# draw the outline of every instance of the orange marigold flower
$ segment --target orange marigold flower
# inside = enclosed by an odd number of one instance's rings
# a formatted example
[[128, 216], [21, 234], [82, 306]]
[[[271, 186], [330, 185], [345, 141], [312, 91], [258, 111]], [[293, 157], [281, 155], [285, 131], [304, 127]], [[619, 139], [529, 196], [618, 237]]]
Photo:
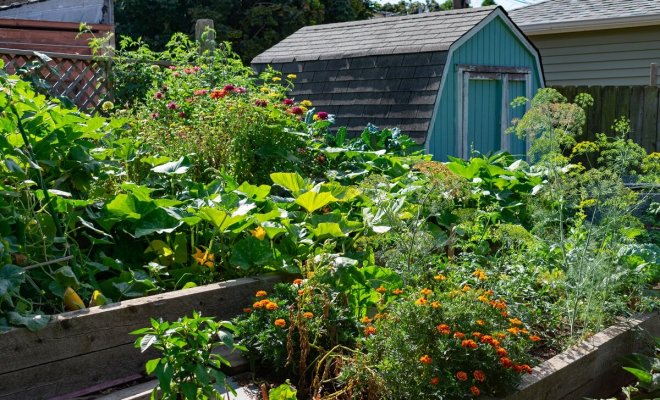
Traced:
[[441, 303], [437, 301], [433, 301], [431, 304], [431, 307], [436, 309], [441, 307]]
[[426, 305], [428, 302], [427, 298], [421, 297], [415, 301], [415, 304], [420, 305]]
[[213, 99], [220, 99], [226, 96], [228, 92], [227, 91], [223, 89], [219, 90], [217, 89], [215, 89], [210, 92], [210, 97]]
[[529, 365], [525, 364], [524, 364], [520, 367], [522, 367], [522, 372], [529, 373], [527, 374], [532, 374], [533, 370], [532, 369]]
[[502, 339], [506, 338], [506, 335], [504, 333], [498, 332], [500, 333], [497, 333], [494, 335], [500, 339]]
[[466, 372], [462, 371], [458, 371], [455, 376], [460, 381], [467, 381], [468, 377], [468, 375]]
[[305, 292], [302, 288], [301, 290], [297, 290], [299, 291], [297, 292], [299, 296], [302, 296]]
[[473, 376], [476, 381], [480, 382], [484, 382], [486, 378], [486, 376], [484, 372], [480, 370], [476, 370], [473, 372]]
[[304, 312], [303, 315], [304, 318], [309, 319], [313, 318], [314, 316], [315, 315], [311, 312]]
[[255, 296], [259, 298], [260, 297], [265, 297], [267, 296], [267, 292], [263, 290], [260, 290], [256, 292]]
[[379, 293], [382, 294], [386, 293], [386, 288], [382, 286], [381, 286], [374, 290]]
[[480, 339], [481, 342], [484, 343], [488, 344], [492, 343], [493, 339], [492, 336], [488, 335], [483, 335]]
[[477, 299], [477, 300], [482, 302], [485, 303], [489, 303], [489, 301], [488, 297], [484, 296], [485, 295], [480, 295]]
[[374, 315], [373, 319], [376, 320], [381, 319], [385, 317], [385, 314], [378, 313]]
[[274, 310], [278, 309], [278, 305], [276, 303], [272, 302], [268, 302], [265, 307], [266, 307], [266, 309], [270, 311], [274, 311]]
[[495, 293], [493, 291], [489, 289], [489, 290], [486, 291], [486, 295], [491, 296]]
[[517, 365], [513, 365], [513, 368], [514, 372], [518, 373], [522, 373], [523, 372], [523, 368], [522, 365], [521, 365], [515, 364]]
[[260, 309], [264, 307], [265, 305], [262, 301], [258, 301], [254, 303], [253, 306], [254, 309]]
[[520, 319], [516, 318], [510, 318], [509, 321], [512, 325], [522, 325], [522, 321]]
[[372, 322], [372, 319], [367, 316], [364, 316], [361, 320], [362, 323], [367, 324]]
[[490, 303], [493, 308], [500, 310], [506, 310], [507, 307], [505, 302], [500, 300], [492, 300]]
[[297, 280], [296, 278], [293, 282], [294, 285], [299, 285], [303, 283], [303, 280], [299, 278]]
[[519, 330], [521, 331], [520, 332], [523, 334], [529, 334], [529, 331], [527, 329], [523, 328]]
[[479, 346], [478, 345], [475, 341], [469, 339], [467, 340], [463, 340], [461, 344], [462, 347], [467, 348], [475, 349]]
[[500, 313], [502, 317], [508, 317], [508, 313], [505, 309], [505, 311], [503, 311]]
[[441, 274], [439, 274], [434, 276], [434, 280], [438, 281], [440, 281], [438, 282], [443, 281], [447, 279], [445, 275]]
[[458, 339], [463, 339], [465, 336], [465, 334], [461, 332], [455, 332], [453, 336]]
[[365, 336], [367, 337], [376, 333], [376, 328], [372, 326], [366, 326], [364, 330]]
[[476, 323], [481, 326], [484, 326], [486, 324], [485, 321], [481, 320], [477, 320]]
[[472, 275], [476, 277], [478, 280], [483, 281], [487, 280], [487, 275], [483, 270], [477, 269]]
[[482, 333], [478, 332], [473, 332], [473, 334], [472, 335], [477, 338], [480, 338], [482, 335]]
[[520, 333], [520, 329], [516, 327], [512, 327], [507, 329], [508, 332], [513, 335], [518, 335]]
[[468, 285], [463, 285], [462, 287], [462, 291], [465, 292], [467, 292], [471, 290], [471, 287]]
[[500, 363], [502, 364], [504, 368], [511, 368], [513, 364], [510, 358], [506, 357], [501, 357], [500, 359]]
[[252, 312], [252, 308], [248, 307], [244, 308], [243, 307], [243, 312], [246, 313], [250, 313]]
[[440, 378], [436, 376], [435, 376], [431, 378], [430, 383], [432, 385], [438, 385], [440, 382]]
[[420, 291], [421, 294], [427, 296], [432, 294], [433, 292], [433, 291], [427, 288], [425, 288]]
[[283, 328], [286, 327], [287, 324], [285, 320], [283, 319], [276, 319], [274, 322], [274, 324], [275, 326]]
[[394, 289], [392, 293], [395, 295], [401, 295], [403, 292], [403, 290], [398, 288], [396, 289]]
[[500, 341], [496, 339], [492, 339], [490, 342], [490, 343], [492, 346], [497, 348], [498, 347], [502, 344], [501, 343]]
[[470, 388], [470, 392], [471, 392], [473, 396], [479, 396], [480, 394], [480, 390], [479, 388], [475, 386], [471, 386]]
[[437, 329], [441, 334], [448, 335], [451, 333], [449, 326], [446, 324], [441, 324], [436, 327]]
[[504, 357], [508, 354], [507, 350], [501, 347], [497, 347], [496, 350], [496, 354], [501, 357]]
[[538, 336], [534, 335], [530, 335], [529, 338], [531, 341], [536, 342], [541, 340], [542, 339]]
[[432, 359], [431, 357], [427, 355], [424, 355], [420, 357], [419, 361], [423, 364], [424, 364], [428, 365], [432, 363]]

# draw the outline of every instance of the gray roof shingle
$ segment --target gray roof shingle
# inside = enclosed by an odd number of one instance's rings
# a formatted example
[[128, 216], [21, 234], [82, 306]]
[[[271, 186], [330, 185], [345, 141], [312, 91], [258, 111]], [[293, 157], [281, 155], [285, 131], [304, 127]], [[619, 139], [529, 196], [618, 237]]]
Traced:
[[18, 19], [42, 21], [68, 22], [77, 23], [83, 22], [93, 24], [113, 24], [113, 13], [111, 9], [111, 1], [107, 0], [0, 0], [0, 19]]
[[636, 18], [634, 17], [650, 17], [657, 16], [657, 20], [660, 21], [660, 0], [547, 0], [539, 3], [527, 6], [509, 11], [509, 15], [517, 25], [523, 28], [529, 26], [544, 24], [587, 23], [594, 20]]
[[379, 55], [422, 53], [445, 51], [457, 40], [497, 8], [493, 6], [393, 17], [304, 27], [252, 60], [252, 64], [278, 63], [341, 59]]

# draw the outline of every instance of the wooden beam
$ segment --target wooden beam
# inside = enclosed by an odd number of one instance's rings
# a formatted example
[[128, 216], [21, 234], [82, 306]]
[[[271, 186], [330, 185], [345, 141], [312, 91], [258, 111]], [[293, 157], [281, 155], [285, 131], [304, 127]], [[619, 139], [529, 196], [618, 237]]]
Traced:
[[657, 86], [658, 84], [658, 64], [656, 63], [651, 63], [650, 66], [650, 86]]
[[200, 46], [199, 49], [200, 54], [203, 54], [205, 52], [213, 52], [215, 49], [215, 36], [214, 23], [212, 19], [200, 19], [196, 21], [195, 28], [195, 38], [197, 42], [198, 40]]

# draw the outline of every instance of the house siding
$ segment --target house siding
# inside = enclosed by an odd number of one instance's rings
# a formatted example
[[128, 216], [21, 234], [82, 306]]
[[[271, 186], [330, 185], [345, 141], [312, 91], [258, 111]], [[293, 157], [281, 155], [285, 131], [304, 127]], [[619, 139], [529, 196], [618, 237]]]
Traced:
[[601, 86], [648, 85], [650, 62], [660, 63], [660, 26], [651, 26], [633, 28], [528, 36], [540, 52], [542, 57], [545, 74], [546, 84], [550, 86], [562, 86], [577, 85]]
[[[532, 93], [536, 92], [542, 85], [535, 57], [500, 18], [496, 18], [454, 51], [450, 63], [447, 67], [447, 75], [436, 111], [436, 116], [429, 140], [428, 150], [437, 160], [446, 160], [448, 155], [458, 156], [458, 118], [461, 118], [458, 111], [458, 82], [456, 66], [469, 64], [488, 66], [529, 68], [532, 72]], [[501, 104], [501, 98], [495, 99], [483, 99], [484, 104]], [[520, 149], [525, 147], [517, 143], [518, 138], [512, 138], [512, 149]]]

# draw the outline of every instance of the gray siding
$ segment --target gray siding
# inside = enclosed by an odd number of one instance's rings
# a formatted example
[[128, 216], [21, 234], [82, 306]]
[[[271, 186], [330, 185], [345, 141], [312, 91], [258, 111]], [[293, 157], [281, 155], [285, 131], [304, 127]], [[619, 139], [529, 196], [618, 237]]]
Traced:
[[649, 69], [652, 62], [660, 63], [660, 26], [645, 27], [531, 36], [528, 36], [541, 53], [547, 86], [560, 85], [647, 85], [649, 81]]

